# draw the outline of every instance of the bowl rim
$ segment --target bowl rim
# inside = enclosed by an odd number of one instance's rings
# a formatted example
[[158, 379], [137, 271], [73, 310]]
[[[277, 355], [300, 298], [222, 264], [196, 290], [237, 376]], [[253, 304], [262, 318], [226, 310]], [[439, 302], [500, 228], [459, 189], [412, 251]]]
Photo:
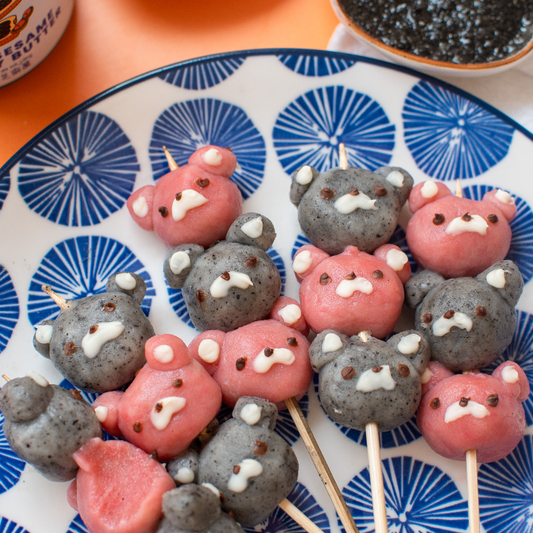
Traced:
[[495, 69], [509, 65], [524, 57], [533, 50], [533, 32], [528, 43], [520, 50], [504, 59], [485, 63], [456, 63], [425, 58], [406, 52], [385, 44], [381, 41], [371, 36], [351, 20], [346, 15], [339, 4], [339, 0], [330, 0], [336, 14], [342, 24], [351, 32], [355, 35], [386, 54], [389, 54], [421, 65], [434, 67], [440, 69], [444, 69], [460, 71], [482, 71]]

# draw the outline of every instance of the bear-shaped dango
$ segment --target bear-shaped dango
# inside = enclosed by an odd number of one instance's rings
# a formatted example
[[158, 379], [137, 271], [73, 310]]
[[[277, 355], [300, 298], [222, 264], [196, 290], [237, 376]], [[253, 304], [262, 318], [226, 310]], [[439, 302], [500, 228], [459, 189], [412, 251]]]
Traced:
[[300, 399], [308, 390], [313, 374], [308, 355], [309, 343], [306, 337], [296, 328], [306, 330], [301, 311], [296, 301], [283, 296], [273, 310], [271, 319], [253, 322], [228, 333], [217, 330], [206, 331], [197, 336], [189, 346], [192, 356], [201, 363], [221, 387], [224, 403], [233, 408], [240, 396], [255, 396], [264, 398], [277, 405], [278, 409], [285, 409], [284, 400], [293, 397]]
[[281, 291], [281, 278], [276, 266], [266, 251], [272, 244], [276, 235], [274, 228], [270, 220], [258, 213], [246, 213], [236, 219], [227, 232], [226, 239], [205, 250], [196, 244], [185, 244], [169, 249], [165, 258], [164, 273], [169, 286], [175, 289], [182, 289], [183, 299], [192, 322], [199, 331], [215, 329], [223, 331], [230, 331], [248, 323], [265, 318], [270, 312]]
[[409, 207], [413, 214], [406, 228], [406, 238], [409, 249], [416, 262], [424, 268], [437, 272], [448, 278], [475, 276], [496, 262], [504, 259], [509, 250], [511, 239], [511, 229], [508, 223], [516, 216], [517, 210], [514, 200], [509, 194], [499, 189], [494, 189], [486, 193], [481, 201], [473, 200], [452, 195], [451, 191], [443, 183], [425, 182], [414, 187], [409, 198]]
[[242, 196], [236, 184], [230, 180], [237, 163], [235, 155], [229, 149], [210, 145], [196, 150], [189, 159], [188, 164], [171, 171], [165, 175], [154, 185], [145, 186], [133, 193], [128, 200], [127, 206], [134, 221], [143, 229], [155, 232], [162, 241], [169, 247], [191, 242], [206, 247], [223, 238], [234, 219], [242, 213]]
[[260, 398], [242, 397], [238, 401], [233, 411], [233, 418], [222, 424], [218, 432], [199, 454], [199, 484], [209, 483], [218, 489], [223, 497], [222, 509], [226, 512], [231, 513], [243, 527], [253, 527], [264, 521], [287, 496], [296, 484], [298, 473], [298, 461], [293, 450], [274, 430], [277, 414], [275, 405]]
[[125, 392], [113, 391], [100, 395], [94, 403], [96, 413], [105, 430], [113, 436], [122, 436], [149, 454], [156, 453], [159, 460], [165, 461], [183, 452], [217, 414], [221, 405], [221, 393], [220, 388], [199, 363], [192, 359], [184, 342], [174, 335], [166, 334], [153, 337], [146, 343], [146, 364], [136, 376]]
[[408, 421], [414, 416], [421, 398], [421, 374], [425, 369], [430, 357], [429, 345], [424, 336], [413, 330], [408, 330], [395, 335], [386, 342], [369, 336], [365, 332], [349, 337], [335, 330], [325, 330], [313, 340], [309, 353], [312, 366], [319, 375], [319, 391], [320, 401], [328, 416], [335, 422], [346, 427], [363, 431], [368, 423], [376, 423], [380, 431], [389, 431]]
[[302, 230], [312, 244], [330, 254], [339, 254], [349, 245], [358, 247], [361, 251], [370, 253], [389, 241], [397, 226], [401, 210], [407, 199], [413, 185], [413, 178], [404, 170], [397, 167], [380, 167], [375, 172], [357, 167], [335, 168], [322, 173], [309, 165], [305, 165], [294, 172], [290, 192], [290, 201], [298, 207], [298, 218]]
[[140, 305], [146, 292], [146, 283], [139, 275], [127, 272], [119, 272], [110, 277], [106, 286], [106, 292], [75, 300], [61, 302], [61, 310], [56, 320], [47, 320], [38, 325], [34, 337], [34, 346], [41, 355], [50, 359], [59, 372], [69, 381], [77, 387], [88, 392], [103, 392], [117, 389], [132, 381], [136, 372], [145, 364], [144, 349], [145, 342], [155, 334], [152, 325], [144, 313]]
[[5, 418], [3, 429], [6, 438], [13, 451], [22, 459], [33, 466], [50, 481], [65, 481], [75, 478], [79, 468], [72, 456], [82, 446], [94, 437], [102, 437], [102, 428], [90, 405], [80, 397], [79, 391], [69, 391], [56, 385], [52, 385], [42, 376], [32, 371], [25, 377], [12, 379], [0, 390], [0, 409]]
[[424, 375], [423, 394], [417, 416], [417, 423], [428, 444], [434, 451], [447, 458], [457, 460], [465, 460], [465, 455], [468, 450], [477, 450], [477, 462], [484, 463], [497, 461], [508, 455], [518, 444], [522, 438], [525, 428], [525, 415], [522, 403], [529, 397], [530, 387], [527, 377], [522, 369], [514, 362], [508, 361], [498, 366], [491, 375], [476, 371], [465, 374], [454, 374], [439, 363], [431, 360]]
[[479, 274], [476, 278], [465, 277], [446, 280], [440, 275], [434, 272], [425, 270], [414, 275], [405, 285], [407, 305], [416, 309], [415, 318], [415, 329], [424, 334], [431, 345], [432, 359], [438, 361], [454, 372], [466, 371], [485, 367], [501, 355], [510, 343], [515, 331], [517, 316], [515, 308], [523, 288], [523, 278], [513, 261], [505, 260], [496, 263]]
[[353, 335], [363, 331], [369, 331], [374, 337], [382, 338], [391, 333], [401, 313], [404, 297], [404, 289], [402, 283], [409, 279], [411, 272], [407, 256], [396, 246], [388, 244], [379, 247], [372, 256], [350, 245], [340, 254], [331, 257], [326, 253], [311, 245], [304, 245], [296, 252], [293, 263], [293, 269], [301, 284], [299, 293], [301, 305], [305, 319], [312, 330], [317, 333], [327, 329], [334, 329], [346, 335]]

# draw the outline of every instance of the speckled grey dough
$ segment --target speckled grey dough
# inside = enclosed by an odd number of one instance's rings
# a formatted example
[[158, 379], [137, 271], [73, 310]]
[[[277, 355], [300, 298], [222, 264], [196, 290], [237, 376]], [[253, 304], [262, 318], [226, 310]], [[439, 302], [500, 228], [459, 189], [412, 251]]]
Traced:
[[[313, 172], [313, 180], [307, 185], [301, 185], [295, 180], [299, 169], [294, 173], [290, 193], [291, 201], [298, 206], [298, 218], [302, 230], [311, 243], [330, 254], [339, 254], [349, 245], [354, 245], [360, 250], [370, 253], [380, 246], [388, 242], [396, 228], [402, 207], [407, 199], [413, 184], [413, 178], [404, 170], [397, 167], [382, 167], [375, 172], [350, 166], [347, 170], [335, 168], [318, 175], [317, 171], [311, 167]], [[354, 189], [365, 194], [371, 199], [376, 199], [375, 210], [358, 209], [348, 214], [342, 214], [334, 206], [335, 201]], [[404, 179], [403, 187], [397, 188], [385, 179], [393, 170], [399, 171]], [[335, 194], [329, 198], [324, 198], [320, 192], [328, 188]], [[376, 195], [376, 187], [382, 187], [387, 194]]]
[[[415, 330], [408, 330], [393, 336], [387, 342], [368, 336], [365, 342], [361, 336], [349, 337], [333, 330], [325, 330], [316, 337], [310, 346], [310, 360], [315, 371], [319, 373], [319, 393], [321, 404], [330, 418], [340, 425], [364, 432], [367, 423], [375, 421], [380, 431], [389, 431], [406, 422], [414, 416], [421, 397], [421, 387], [420, 374], [425, 368], [430, 358], [430, 349], [427, 340]], [[396, 384], [392, 391], [381, 388], [368, 392], [363, 392], [356, 389], [359, 378], [364, 371], [378, 368], [389, 364], [391, 376]], [[397, 350], [397, 345], [402, 338], [413, 333], [420, 335], [418, 350], [414, 354], [404, 355]], [[325, 337], [330, 333], [337, 335], [342, 342], [342, 347], [335, 351], [324, 354], [322, 347]]]
[[[59, 371], [76, 387], [89, 392], [103, 392], [117, 389], [132, 381], [136, 372], [145, 364], [144, 345], [149, 338], [155, 335], [153, 328], [137, 301], [146, 290], [145, 281], [135, 274], [138, 288], [130, 296], [121, 292], [114, 282], [115, 274], [110, 281], [112, 286], [117, 287], [117, 292], [107, 292], [68, 302], [68, 308], [61, 310], [56, 320], [52, 322], [46, 321], [54, 326], [49, 346], [49, 357]], [[93, 358], [86, 357], [81, 346], [83, 337], [87, 334], [92, 326], [99, 323], [118, 321], [125, 326], [124, 331], [115, 339], [105, 343], [98, 354]], [[46, 345], [41, 344], [34, 338], [34, 346], [39, 345], [37, 349], [41, 355], [46, 354]], [[66, 349], [67, 344], [72, 342], [72, 350]]]
[[83, 400], [75, 399], [70, 392], [56, 385], [41, 386], [29, 377], [14, 379], [3, 386], [0, 392], [0, 409], [5, 417], [3, 428], [7, 440], [13, 451], [22, 459], [31, 464], [50, 481], [69, 481], [77, 475], [78, 467], [71, 455], [93, 437], [103, 437], [101, 426], [91, 406]]
[[[169, 260], [165, 261], [164, 273], [170, 286], [182, 289], [182, 295], [192, 322], [198, 330], [203, 331], [215, 329], [227, 332], [252, 322], [266, 318], [281, 292], [281, 280], [279, 272], [269, 255], [263, 250], [265, 246], [269, 247], [274, 239], [275, 235], [272, 224], [266, 217], [261, 217], [265, 228], [262, 236], [255, 240], [260, 246], [255, 246], [227, 240], [222, 241], [205, 251], [201, 256], [191, 255], [191, 266], [185, 274], [174, 275], [167, 266]], [[242, 273], [249, 276], [253, 284], [245, 289], [237, 287], [230, 288], [227, 297], [214, 298], [210, 292], [211, 284], [224, 273], [232, 271]], [[244, 241], [253, 243], [254, 239], [244, 235], [240, 229], [246, 221], [261, 215], [249, 213], [237, 218], [228, 232], [228, 236]], [[177, 247], [171, 251], [183, 248]]]
[[178, 487], [184, 485], [178, 478], [178, 473], [181, 468], [189, 468], [194, 475], [194, 481], [198, 480], [198, 475], [199, 461], [198, 452], [192, 449], [188, 449], [180, 455], [174, 458], [166, 463], [166, 468], [169, 473]]
[[163, 496], [162, 506], [164, 517], [155, 533], [244, 533], [241, 527], [227, 515], [221, 512], [221, 505], [220, 498], [211, 490], [202, 486], [190, 484], [166, 492]]
[[[285, 499], [296, 483], [298, 474], [298, 461], [291, 447], [274, 431], [261, 425], [251, 426], [235, 418], [223, 424], [217, 434], [200, 454], [199, 483], [211, 483], [220, 490], [224, 497], [222, 507], [225, 512], [233, 512], [236, 521], [244, 527], [252, 527], [264, 521], [274, 510], [281, 501]], [[234, 465], [238, 465], [245, 459], [254, 459], [263, 465], [263, 474], [250, 478], [248, 486], [242, 493], [236, 493], [229, 490], [227, 484], [233, 472]], [[260, 404], [266, 401], [256, 398], [242, 397], [234, 410], [240, 409], [248, 403]], [[257, 443], [266, 443], [266, 452], [261, 455], [257, 450]], [[263, 416], [259, 424], [271, 424]]]
[[[516, 327], [517, 317], [515, 306], [522, 292], [523, 286], [523, 279], [516, 265], [511, 261], [506, 260], [494, 264], [475, 278], [457, 278], [444, 281], [430, 290], [416, 309], [415, 318], [415, 328], [427, 337], [431, 345], [432, 359], [440, 362], [454, 372], [459, 372], [486, 367], [506, 350], [512, 339]], [[449, 310], [466, 314], [473, 322], [471, 331], [454, 327], [446, 335], [438, 337], [433, 334], [433, 324]], [[505, 288], [498, 289], [486, 283], [486, 277], [489, 272], [501, 268], [505, 271]], [[423, 270], [414, 277], [413, 283], [420, 285], [428, 278], [435, 279], [433, 273]], [[479, 305], [485, 308], [485, 315], [475, 312]]]

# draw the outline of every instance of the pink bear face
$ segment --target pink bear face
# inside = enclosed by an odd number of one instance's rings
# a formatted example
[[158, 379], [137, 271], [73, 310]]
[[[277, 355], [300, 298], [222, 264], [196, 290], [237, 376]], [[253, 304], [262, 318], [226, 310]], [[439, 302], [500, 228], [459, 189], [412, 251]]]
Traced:
[[530, 391], [529, 383], [523, 370], [514, 362], [508, 361], [496, 368], [492, 375], [483, 374], [476, 371], [468, 374], [454, 374], [437, 362], [430, 362], [423, 378], [427, 379], [423, 386], [423, 395], [418, 412], [417, 421], [423, 435], [431, 448], [444, 457], [457, 460], [465, 460], [466, 450], [477, 450], [477, 462], [493, 462], [505, 457], [515, 448], [522, 438], [525, 427], [525, 414], [521, 402], [525, 401]]
[[217, 414], [221, 405], [221, 392], [219, 387], [199, 363], [192, 359], [186, 346], [180, 338], [168, 334], [153, 337], [147, 341], [145, 349], [147, 362], [124, 393], [115, 391], [103, 394], [94, 403], [96, 413], [105, 430], [112, 435], [123, 437], [148, 453], [156, 452], [159, 460], [165, 461], [184, 451], [189, 445]]
[[135, 192], [128, 200], [127, 205], [132, 217], [139, 226], [146, 230], [153, 230], [168, 247], [191, 242], [207, 247], [224, 238], [233, 220], [242, 213], [242, 196], [237, 186], [230, 179], [236, 167], [236, 156], [228, 149], [212, 146], [208, 146], [198, 150], [191, 155], [188, 164], [171, 171], [160, 179], [155, 186], [151, 185], [143, 187]]
[[408, 246], [414, 258], [423, 268], [437, 272], [447, 278], [475, 276], [496, 262], [504, 259], [509, 249], [511, 238], [511, 230], [509, 223], [516, 215], [516, 206], [510, 195], [500, 190], [491, 190], [479, 201], [453, 196], [448, 188], [442, 183], [425, 182], [416, 186], [411, 192], [409, 199], [409, 207], [414, 214], [407, 225], [406, 236]]
[[349, 336], [365, 331], [377, 338], [383, 338], [392, 331], [400, 315], [404, 298], [404, 292], [402, 281], [409, 279], [411, 272], [407, 257], [398, 247], [389, 244], [378, 248], [372, 255], [359, 251], [356, 247], [348, 246], [343, 253], [331, 257], [326, 253], [311, 245], [306, 245], [300, 248], [294, 257], [293, 268], [298, 279], [302, 280], [300, 290], [300, 300], [305, 319], [314, 332], [318, 333], [326, 329], [333, 329]]

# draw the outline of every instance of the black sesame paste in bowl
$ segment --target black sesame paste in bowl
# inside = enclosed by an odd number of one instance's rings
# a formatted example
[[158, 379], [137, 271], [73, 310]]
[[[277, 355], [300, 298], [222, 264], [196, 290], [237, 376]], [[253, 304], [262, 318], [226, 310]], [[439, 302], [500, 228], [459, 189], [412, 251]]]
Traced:
[[339, 5], [348, 19], [362, 29], [365, 33], [391, 47], [423, 58], [460, 64], [484, 63], [502, 60], [519, 51], [531, 40], [531, 35], [533, 16], [533, 0], [338, 0]]

